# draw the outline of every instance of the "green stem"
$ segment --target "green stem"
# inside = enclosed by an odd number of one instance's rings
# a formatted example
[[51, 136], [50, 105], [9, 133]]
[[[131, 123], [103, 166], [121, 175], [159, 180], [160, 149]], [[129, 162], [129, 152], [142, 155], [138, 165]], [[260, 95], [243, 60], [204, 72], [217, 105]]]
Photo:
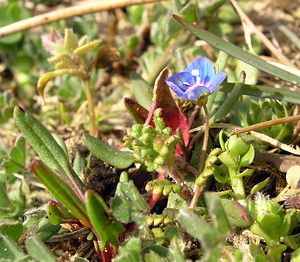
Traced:
[[236, 195], [237, 200], [245, 199], [245, 192], [244, 188], [243, 179], [242, 177], [238, 176], [239, 172], [239, 169], [235, 168], [230, 168], [229, 166], [228, 171], [229, 169], [229, 173], [231, 184], [231, 186], [233, 190]]
[[87, 99], [89, 115], [90, 119], [90, 134], [92, 135], [96, 135], [96, 130], [97, 132], [96, 125], [95, 108], [93, 98], [92, 91], [90, 87], [89, 81], [88, 77], [87, 79], [83, 79], [83, 82], [85, 94]]

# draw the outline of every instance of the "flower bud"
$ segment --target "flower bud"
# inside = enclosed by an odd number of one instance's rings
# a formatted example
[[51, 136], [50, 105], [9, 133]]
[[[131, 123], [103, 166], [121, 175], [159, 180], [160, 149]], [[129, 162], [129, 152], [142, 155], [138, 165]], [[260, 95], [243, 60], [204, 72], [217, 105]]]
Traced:
[[239, 137], [235, 136], [231, 136], [227, 142], [226, 141], [227, 147], [232, 157], [236, 159], [240, 156], [247, 152], [249, 148], [249, 144], [243, 141], [243, 139]]

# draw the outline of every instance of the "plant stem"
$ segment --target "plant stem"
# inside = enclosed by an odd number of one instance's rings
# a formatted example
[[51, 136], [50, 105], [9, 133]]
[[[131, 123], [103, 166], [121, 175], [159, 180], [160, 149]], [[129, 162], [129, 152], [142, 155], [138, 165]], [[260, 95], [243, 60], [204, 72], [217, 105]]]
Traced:
[[[161, 198], [162, 192], [158, 194], [154, 194], [152, 193], [151, 197], [148, 202], [148, 204], [149, 210], [153, 210], [152, 209], [156, 204], [159, 200]], [[162, 173], [158, 173], [157, 179], [160, 180], [165, 179], [165, 175]]]
[[236, 196], [237, 200], [245, 199], [245, 193], [244, 189], [243, 178], [238, 176], [239, 172], [239, 170], [234, 168], [228, 168], [229, 172], [230, 179], [231, 183], [231, 186]]
[[87, 14], [95, 13], [97, 12], [127, 7], [127, 6], [145, 4], [157, 2], [162, 0], [104, 0], [100, 1], [81, 1], [81, 3], [77, 5], [72, 6], [54, 10], [49, 12], [32, 17], [24, 19], [19, 21], [0, 28], [0, 35], [1, 37], [22, 31], [26, 30], [46, 24], [61, 20], [66, 19], [77, 16], [81, 16]]
[[[203, 106], [203, 107], [205, 114], [205, 128], [204, 132], [203, 143], [201, 152], [200, 165], [198, 171], [199, 171], [199, 175], [201, 174], [204, 168], [206, 157], [207, 149], [208, 145], [209, 133], [209, 115], [208, 110], [206, 105]], [[190, 204], [190, 208], [194, 208], [196, 205], [198, 201], [200, 195], [203, 189], [203, 185], [196, 185], [194, 189], [194, 195], [192, 200]]]
[[92, 135], [96, 135], [96, 122], [95, 113], [95, 109], [92, 92], [91, 87], [90, 89], [89, 79], [83, 79], [83, 82], [85, 94], [87, 99], [89, 115], [90, 119], [90, 134]]

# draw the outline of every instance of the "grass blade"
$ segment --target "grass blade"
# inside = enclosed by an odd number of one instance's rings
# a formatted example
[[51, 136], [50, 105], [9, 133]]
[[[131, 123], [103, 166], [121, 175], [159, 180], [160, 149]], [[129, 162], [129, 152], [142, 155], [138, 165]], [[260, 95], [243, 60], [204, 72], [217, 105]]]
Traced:
[[[300, 104], [300, 93], [297, 89], [293, 90], [292, 88], [278, 88], [266, 86], [250, 85], [246, 84], [242, 84], [240, 91], [240, 95], [247, 95], [256, 97], [261, 98], [265, 98], [276, 99], [282, 101], [284, 101], [296, 104]], [[228, 93], [232, 91], [235, 85], [235, 83], [226, 83], [222, 84], [220, 89], [217, 89], [223, 92]]]
[[236, 46], [229, 42], [224, 40], [217, 36], [207, 31], [197, 27], [178, 16], [173, 14], [174, 19], [187, 29], [193, 34], [203, 40], [207, 42], [214, 47], [223, 51], [229, 55], [234, 57], [261, 70], [284, 80], [300, 87], [300, 77], [299, 77], [277, 67], [268, 63], [256, 56], [244, 50], [237, 46]]

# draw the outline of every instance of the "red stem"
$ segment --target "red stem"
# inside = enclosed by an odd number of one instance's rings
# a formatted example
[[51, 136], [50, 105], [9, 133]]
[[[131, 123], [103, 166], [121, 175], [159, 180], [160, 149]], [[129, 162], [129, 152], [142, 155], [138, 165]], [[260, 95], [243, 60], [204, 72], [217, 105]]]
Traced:
[[[203, 142], [201, 154], [199, 170], [199, 175], [201, 174], [204, 168], [206, 157], [207, 149], [208, 145], [209, 133], [209, 116], [208, 111], [206, 105], [203, 106], [203, 107], [205, 114], [205, 128]], [[194, 208], [196, 205], [198, 201], [200, 195], [203, 189], [203, 186], [201, 185], [197, 185], [194, 189], [194, 195], [192, 200], [190, 204], [190, 208]]]
[[[159, 194], [152, 194], [151, 197], [148, 202], [148, 206], [150, 210], [154, 207], [159, 200], [162, 194], [161, 193]], [[162, 173], [158, 173], [157, 179], [160, 180], [165, 179], [165, 175]]]

